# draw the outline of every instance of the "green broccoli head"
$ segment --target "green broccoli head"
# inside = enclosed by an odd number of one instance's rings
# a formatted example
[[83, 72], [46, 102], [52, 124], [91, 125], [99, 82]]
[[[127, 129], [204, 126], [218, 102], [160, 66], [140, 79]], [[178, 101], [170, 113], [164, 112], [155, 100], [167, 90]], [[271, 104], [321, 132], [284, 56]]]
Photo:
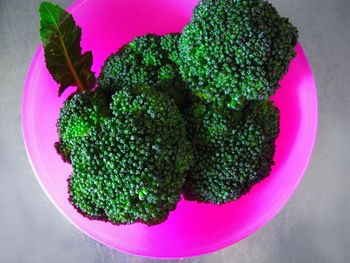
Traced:
[[273, 157], [275, 149], [275, 141], [279, 132], [279, 112], [270, 101], [252, 101], [240, 111], [215, 109], [208, 105], [203, 103], [198, 103], [193, 107], [190, 120], [192, 124], [191, 129], [191, 134], [194, 150], [194, 165], [189, 172], [184, 188], [184, 195], [187, 200], [195, 200], [201, 202], [208, 202], [218, 204], [222, 204], [229, 201], [238, 199], [242, 195], [249, 191], [253, 185], [269, 175], [273, 161]]
[[86, 91], [82, 93], [76, 93], [64, 102], [64, 104], [60, 111], [60, 115], [57, 124], [59, 138], [59, 142], [55, 143], [55, 148], [65, 162], [71, 162], [71, 154], [73, 146], [93, 128], [99, 125], [109, 118], [110, 112], [106, 96], [102, 92], [98, 91], [92, 92]]
[[163, 36], [159, 36], [151, 34], [144, 35], [146, 36], [137, 37], [128, 44], [123, 47], [116, 53], [111, 55], [105, 62], [102, 68], [101, 73], [98, 79], [99, 85], [104, 89], [114, 92], [118, 90], [122, 87], [132, 87], [136, 85], [148, 85], [155, 86], [164, 93], [173, 98], [181, 110], [189, 103], [187, 86], [180, 76], [176, 63], [179, 59], [178, 44], [179, 34], [170, 34]]
[[197, 96], [217, 106], [226, 106], [236, 109], [240, 108], [248, 100], [264, 100], [274, 93], [278, 86], [279, 81], [287, 70], [289, 63], [295, 55], [294, 48], [297, 42], [298, 33], [296, 28], [287, 19], [280, 16], [277, 11], [270, 3], [260, 0], [202, 0], [195, 8], [191, 22], [185, 27], [179, 41], [180, 59], [179, 65], [181, 74], [192, 90]]
[[166, 219], [170, 211], [174, 210], [180, 198], [181, 190], [185, 181], [185, 172], [191, 166], [193, 157], [190, 143], [186, 138], [185, 121], [176, 106], [174, 101], [152, 87], [128, 87], [113, 95], [110, 108], [113, 115], [109, 120], [94, 128], [74, 146], [72, 156], [73, 172], [69, 180], [70, 201], [82, 214], [90, 218], [106, 220], [116, 224], [129, 224], [135, 222], [141, 222], [151, 225], [159, 223]]

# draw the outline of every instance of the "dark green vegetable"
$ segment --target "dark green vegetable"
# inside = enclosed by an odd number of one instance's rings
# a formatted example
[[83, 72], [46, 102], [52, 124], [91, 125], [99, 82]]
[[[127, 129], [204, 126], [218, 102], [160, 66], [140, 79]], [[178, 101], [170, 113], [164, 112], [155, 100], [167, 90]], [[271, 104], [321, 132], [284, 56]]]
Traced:
[[112, 93], [118, 90], [122, 87], [132, 87], [136, 85], [151, 85], [156, 87], [164, 93], [173, 98], [181, 110], [185, 108], [189, 103], [189, 93], [186, 85], [180, 76], [177, 65], [174, 63], [178, 61], [178, 54], [177, 43], [179, 38], [179, 34], [170, 34], [163, 36], [148, 34], [144, 36], [136, 38], [128, 44], [123, 47], [116, 53], [111, 55], [105, 62], [102, 68], [101, 73], [98, 79], [99, 84], [103, 89], [111, 91]]
[[108, 98], [99, 90], [94, 92], [86, 91], [82, 93], [77, 93], [67, 99], [61, 109], [59, 118], [57, 122], [57, 126], [59, 137], [59, 141], [55, 145], [57, 152], [61, 155], [63, 160], [70, 163], [72, 149], [75, 144], [80, 141], [82, 137], [86, 136], [91, 129], [100, 125], [108, 119], [111, 115], [108, 103]]
[[192, 20], [184, 29], [179, 41], [180, 59], [179, 65], [182, 76], [188, 83], [193, 92], [199, 97], [219, 107], [227, 106], [236, 109], [242, 107], [247, 100], [266, 100], [273, 94], [278, 87], [278, 83], [287, 69], [290, 61], [295, 55], [294, 48], [297, 42], [298, 33], [296, 28], [287, 19], [280, 16], [277, 11], [270, 3], [260, 0], [202, 0], [194, 9]]
[[185, 181], [184, 173], [192, 163], [192, 149], [186, 138], [185, 123], [173, 100], [151, 87], [146, 87], [126, 88], [113, 95], [111, 106], [113, 117], [99, 126], [90, 130], [74, 147], [72, 156], [73, 172], [69, 180], [70, 201], [81, 213], [91, 218], [102, 219], [118, 224], [129, 224], [135, 222], [141, 222], [151, 225], [165, 221], [170, 211], [174, 210], [180, 198], [181, 190]]
[[275, 140], [279, 133], [279, 113], [277, 108], [269, 101], [252, 101], [240, 111], [215, 109], [208, 105], [203, 103], [198, 103], [193, 107], [190, 119], [192, 141], [194, 150], [194, 165], [189, 172], [184, 189], [184, 195], [186, 199], [219, 204], [238, 199], [243, 194], [249, 191], [253, 185], [269, 175], [273, 161], [273, 157], [275, 149]]
[[195, 8], [191, 22], [186, 26], [182, 34], [169, 34], [162, 36], [150, 34], [136, 38], [107, 59], [102, 67], [97, 89], [95, 75], [91, 70], [92, 52], [83, 53], [80, 45], [81, 31], [71, 15], [57, 5], [45, 2], [40, 5], [40, 34], [43, 44], [47, 68], [55, 80], [60, 84], [59, 95], [69, 86], [77, 86], [77, 91], [68, 98], [61, 109], [57, 125], [59, 140], [55, 145], [63, 160], [72, 164], [73, 171], [68, 181], [69, 201], [80, 213], [89, 218], [103, 220], [116, 224], [128, 224], [140, 222], [150, 225], [162, 223], [176, 206], [183, 192], [185, 199], [209, 203], [222, 204], [239, 198], [250, 190], [253, 185], [268, 176], [274, 163], [275, 141], [279, 133], [279, 111], [268, 99], [275, 91], [291, 60], [295, 55], [294, 48], [297, 42], [298, 32], [288, 19], [281, 17], [272, 5], [262, 0], [202, 0]]
[[93, 72], [91, 72], [92, 60], [92, 53], [90, 52], [81, 53], [82, 51], [80, 44], [81, 36], [81, 28], [77, 26], [72, 16], [62, 8], [57, 5], [47, 2], [42, 2], [39, 9], [40, 17], [40, 36], [43, 44], [46, 63], [47, 67], [55, 81], [60, 84], [59, 93], [60, 96], [68, 86], [77, 86], [79, 92], [83, 92], [85, 90], [90, 90], [94, 87], [96, 80]]

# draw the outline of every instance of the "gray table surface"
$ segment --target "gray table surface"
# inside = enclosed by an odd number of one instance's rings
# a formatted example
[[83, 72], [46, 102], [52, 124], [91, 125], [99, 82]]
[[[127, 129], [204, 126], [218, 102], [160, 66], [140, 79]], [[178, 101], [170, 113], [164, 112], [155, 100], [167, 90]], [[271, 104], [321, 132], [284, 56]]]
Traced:
[[[273, 220], [256, 233], [235, 245], [212, 254], [200, 257], [175, 261], [161, 260], [159, 262], [256, 262], [283, 263], [296, 262], [300, 263], [311, 262], [325, 263], [336, 262], [349, 262], [350, 254], [350, 174], [349, 141], [350, 118], [350, 0], [272, 0], [280, 12], [289, 17], [300, 29], [300, 39], [307, 53], [317, 79], [319, 102], [319, 124], [317, 141], [309, 167], [301, 184], [289, 202]], [[45, 195], [35, 178], [25, 152], [21, 131], [20, 119], [21, 99], [26, 73], [35, 50], [39, 42], [37, 8], [40, 0], [0, 0], [0, 159], [0, 263], [17, 262], [124, 262], [157, 262], [157, 260], [138, 257], [115, 251], [96, 242], [78, 231], [58, 212]], [[65, 7], [69, 5], [70, 0], [55, 1]]]

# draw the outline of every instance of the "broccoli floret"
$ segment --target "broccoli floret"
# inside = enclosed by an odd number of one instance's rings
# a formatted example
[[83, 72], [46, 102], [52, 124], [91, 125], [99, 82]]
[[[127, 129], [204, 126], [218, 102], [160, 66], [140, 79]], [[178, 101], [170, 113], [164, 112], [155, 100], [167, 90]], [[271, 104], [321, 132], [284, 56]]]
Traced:
[[71, 151], [75, 143], [78, 141], [88, 133], [90, 129], [101, 124], [111, 115], [106, 97], [102, 92], [98, 91], [94, 92], [86, 91], [82, 93], [76, 93], [64, 102], [64, 104], [60, 111], [60, 115], [57, 124], [59, 138], [59, 142], [55, 142], [55, 148], [65, 162], [70, 162]]
[[159, 36], [151, 34], [144, 35], [146, 36], [137, 37], [128, 44], [123, 47], [116, 53], [111, 55], [105, 62], [102, 68], [101, 73], [98, 79], [99, 85], [104, 89], [114, 92], [122, 87], [132, 87], [136, 85], [148, 85], [155, 86], [164, 93], [174, 99], [180, 110], [184, 109], [189, 103], [188, 87], [180, 76], [176, 63], [179, 59], [178, 44], [179, 34], [170, 34], [163, 36]]
[[288, 19], [280, 16], [277, 11], [270, 3], [260, 0], [203, 0], [195, 7], [191, 22], [185, 27], [179, 41], [180, 59], [179, 65], [181, 74], [192, 90], [197, 96], [217, 106], [227, 106], [234, 109], [242, 107], [247, 100], [264, 100], [274, 93], [278, 86], [279, 81], [287, 70], [289, 63], [295, 55], [294, 48], [297, 42], [298, 32]]
[[194, 164], [189, 173], [184, 188], [184, 195], [187, 200], [195, 200], [201, 202], [206, 202], [220, 204], [237, 199], [242, 195], [249, 191], [253, 185], [269, 175], [273, 161], [273, 157], [275, 149], [275, 141], [279, 131], [279, 111], [270, 101], [251, 101], [240, 111], [231, 110], [215, 109], [208, 105], [203, 103], [198, 103], [193, 107], [191, 117], [191, 134], [194, 151]]
[[191, 165], [193, 156], [191, 146], [186, 137], [185, 121], [176, 106], [174, 101], [152, 87], [133, 87], [123, 89], [113, 95], [110, 107], [113, 115], [111, 119], [92, 129], [73, 147], [72, 160], [73, 172], [69, 180], [70, 202], [84, 215], [90, 218], [106, 220], [116, 224], [128, 224], [136, 222], [141, 222], [151, 225], [159, 223], [166, 219], [170, 211], [174, 210], [180, 198], [181, 190], [185, 181], [185, 172]]

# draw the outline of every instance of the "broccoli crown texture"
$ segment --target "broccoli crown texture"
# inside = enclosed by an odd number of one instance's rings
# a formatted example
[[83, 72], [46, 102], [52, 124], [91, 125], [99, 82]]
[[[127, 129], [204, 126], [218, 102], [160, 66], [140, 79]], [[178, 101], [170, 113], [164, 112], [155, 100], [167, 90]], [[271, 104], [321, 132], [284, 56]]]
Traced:
[[61, 156], [64, 161], [70, 162], [71, 151], [74, 145], [78, 141], [88, 133], [90, 129], [99, 125], [107, 119], [111, 115], [105, 95], [99, 91], [94, 92], [86, 91], [82, 93], [77, 93], [64, 102], [64, 104], [60, 111], [60, 115], [57, 122], [57, 126], [59, 137], [59, 141], [55, 145], [56, 150]]
[[155, 86], [164, 93], [173, 98], [180, 109], [184, 108], [188, 103], [188, 90], [187, 86], [180, 76], [176, 63], [179, 59], [178, 44], [179, 34], [170, 34], [163, 36], [159, 36], [151, 34], [144, 35], [146, 36], [137, 37], [128, 44], [123, 47], [116, 53], [111, 55], [105, 62], [102, 68], [101, 73], [98, 79], [99, 84], [102, 88], [113, 92], [123, 87], [132, 87], [136, 85], [150, 85]]
[[194, 165], [190, 170], [184, 188], [184, 195], [187, 200], [195, 200], [201, 202], [208, 202], [218, 204], [222, 204], [229, 201], [237, 199], [243, 194], [249, 191], [252, 186], [270, 174], [275, 148], [275, 140], [279, 132], [279, 112], [270, 101], [251, 101], [240, 111], [230, 110], [214, 109], [206, 104], [202, 103], [197, 103], [193, 106], [190, 119], [192, 124], [191, 129], [191, 134], [194, 150]]
[[280, 16], [277, 11], [270, 3], [260, 0], [203, 0], [195, 7], [191, 22], [185, 27], [179, 41], [179, 65], [181, 74], [192, 90], [197, 96], [217, 106], [227, 106], [234, 109], [242, 107], [247, 100], [264, 100], [274, 93], [278, 86], [279, 81], [287, 70], [289, 63], [295, 55], [294, 48], [297, 42], [298, 33], [296, 28], [287, 19]]
[[166, 219], [170, 211], [174, 210], [180, 198], [181, 190], [185, 181], [185, 172], [191, 166], [193, 157], [191, 146], [186, 137], [185, 121], [176, 106], [174, 101], [152, 87], [143, 86], [122, 89], [113, 95], [110, 107], [113, 116], [101, 125], [90, 130], [73, 148], [72, 157], [73, 172], [69, 180], [70, 201], [80, 213], [90, 218], [106, 220], [116, 224], [129, 224], [135, 222], [141, 222], [151, 225], [159, 223]]

